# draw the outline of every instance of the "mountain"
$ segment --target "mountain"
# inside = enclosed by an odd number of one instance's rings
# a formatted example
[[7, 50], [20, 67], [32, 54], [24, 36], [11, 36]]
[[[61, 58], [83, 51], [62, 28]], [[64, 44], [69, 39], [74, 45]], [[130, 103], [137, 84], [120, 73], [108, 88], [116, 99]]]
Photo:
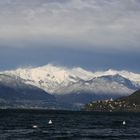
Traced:
[[49, 64], [48, 65], [40, 67], [34, 67], [36, 68], [31, 67], [25, 68], [19, 68], [15, 70], [1, 72], [1, 74], [5, 74], [16, 78], [20, 77], [25, 84], [29, 84], [37, 87], [43, 90], [56, 97], [57, 101], [66, 102], [76, 104], [83, 104], [89, 102], [93, 100], [113, 98], [118, 98], [118, 97], [130, 95], [133, 92], [140, 88], [140, 74], [136, 74], [131, 72], [125, 71], [117, 71], [113, 70], [93, 72], [85, 70], [79, 67], [77, 68], [68, 68], [60, 66], [56, 66]]
[[[134, 91], [137, 90], [137, 87], [129, 80], [119, 75], [115, 75], [113, 76], [104, 76], [96, 78], [94, 78], [91, 80], [85, 81], [81, 80], [76, 83], [70, 85], [66, 87], [64, 87], [60, 89], [62, 94], [55, 94], [56, 97], [60, 100], [64, 102], [65, 101], [71, 103], [69, 102], [76, 103], [86, 103], [90, 101], [97, 100], [121, 97], [122, 96], [126, 96], [130, 94]], [[66, 91], [64, 94], [63, 91]], [[58, 90], [60, 93], [59, 89]]]
[[113, 101], [112, 99], [108, 100], [101, 100], [94, 102], [89, 103], [85, 105], [84, 110], [92, 111], [107, 112], [117, 112], [115, 111], [120, 112], [140, 112], [140, 90], [138, 90], [132, 94], [128, 96], [117, 99]]
[[22, 78], [26, 84], [27, 83], [28, 83], [39, 87], [45, 90], [50, 93], [58, 93], [57, 89], [64, 86], [67, 86], [71, 83], [76, 83], [78, 79], [89, 80], [92, 76], [93, 78], [93, 73], [86, 71], [80, 68], [69, 69], [62, 67], [57, 67], [49, 64], [49, 65], [41, 67], [33, 68], [21, 68], [11, 71], [5, 71], [4, 73]]
[[[26, 104], [27, 107], [29, 102], [30, 106], [30, 107], [35, 105], [39, 107], [43, 103], [49, 106], [54, 103], [55, 103], [55, 98], [54, 96], [49, 94], [45, 91], [39, 88], [32, 85], [26, 84], [23, 82], [21, 78], [8, 75], [4, 74], [0, 74], [0, 106], [7, 106], [7, 103], [15, 106], [17, 105], [18, 106], [22, 104], [23, 107]], [[39, 106], [39, 104], [37, 105], [38, 102], [42, 102]], [[4, 104], [6, 105], [3, 105]]]

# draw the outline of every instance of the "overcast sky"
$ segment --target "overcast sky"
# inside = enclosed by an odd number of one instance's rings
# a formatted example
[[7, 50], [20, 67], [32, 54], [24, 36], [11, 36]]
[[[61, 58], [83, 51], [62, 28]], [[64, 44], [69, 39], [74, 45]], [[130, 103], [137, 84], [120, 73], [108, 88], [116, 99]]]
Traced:
[[37, 66], [47, 64], [48, 62], [61, 64], [67, 66], [80, 66], [89, 69], [106, 69], [110, 68], [131, 70], [135, 71], [139, 71], [140, 57], [139, 55], [140, 51], [140, 0], [0, 0], [0, 69], [9, 69], [24, 65], [33, 65]]

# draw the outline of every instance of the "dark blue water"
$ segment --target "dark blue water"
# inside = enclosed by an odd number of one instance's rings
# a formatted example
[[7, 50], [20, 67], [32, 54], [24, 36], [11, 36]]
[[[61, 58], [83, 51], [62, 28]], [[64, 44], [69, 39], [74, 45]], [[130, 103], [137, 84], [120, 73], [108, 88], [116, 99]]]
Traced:
[[[109, 140], [109, 139], [114, 140], [124, 140], [122, 139], [129, 140], [140, 140], [140, 113], [102, 113], [84, 112], [62, 111], [55, 111], [33, 110], [0, 110], [0, 140], [38, 140], [57, 139], [64, 140], [62, 139], [71, 140], [100, 140], [104, 139]], [[48, 122], [50, 119], [53, 121], [53, 125], [49, 125]], [[121, 124], [124, 120], [126, 121], [126, 125]], [[33, 128], [33, 124], [38, 126], [38, 128]]]

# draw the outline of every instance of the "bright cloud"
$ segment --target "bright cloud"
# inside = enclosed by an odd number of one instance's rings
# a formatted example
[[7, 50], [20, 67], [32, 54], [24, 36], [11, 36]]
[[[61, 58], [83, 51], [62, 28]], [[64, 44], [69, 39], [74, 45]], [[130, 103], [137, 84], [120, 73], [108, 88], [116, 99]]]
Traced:
[[[67, 46], [68, 43], [75, 44], [79, 44], [77, 47], [86, 46], [94, 47], [97, 46], [103, 48], [112, 48], [117, 47], [125, 49], [134, 48], [139, 49], [140, 39], [139, 41], [140, 31], [140, 0], [4, 0], [0, 0], [0, 39], [2, 43], [5, 42], [23, 41], [28, 42], [42, 42], [46, 44], [54, 44], [54, 43], [62, 45]], [[82, 46], [81, 44], [85, 44]]]

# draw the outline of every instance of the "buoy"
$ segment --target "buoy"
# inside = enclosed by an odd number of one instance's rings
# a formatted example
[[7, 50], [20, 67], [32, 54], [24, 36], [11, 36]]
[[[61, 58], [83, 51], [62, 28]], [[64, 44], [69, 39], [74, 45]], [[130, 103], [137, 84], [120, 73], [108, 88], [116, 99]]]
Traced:
[[38, 128], [38, 126], [36, 125], [31, 126], [34, 128]]
[[123, 121], [123, 125], [126, 125], [126, 123], [127, 122]]
[[48, 124], [52, 124], [52, 120], [49, 120]]

